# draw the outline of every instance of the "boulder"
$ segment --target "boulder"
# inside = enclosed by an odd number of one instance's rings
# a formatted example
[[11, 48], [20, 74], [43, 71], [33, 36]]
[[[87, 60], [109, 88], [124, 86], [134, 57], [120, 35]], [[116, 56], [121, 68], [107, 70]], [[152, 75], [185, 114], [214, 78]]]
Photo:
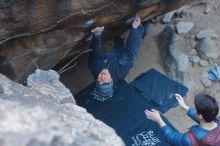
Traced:
[[218, 35], [216, 31], [212, 29], [203, 29], [205, 30], [201, 30], [196, 36], [197, 39], [202, 39], [206, 38], [217, 39], [218, 37]]
[[192, 66], [193, 66], [197, 65], [200, 61], [200, 58], [197, 56], [193, 56], [189, 57], [190, 62], [191, 60]]
[[163, 60], [164, 64], [164, 66], [170, 78], [171, 78], [180, 82], [183, 82], [184, 80], [184, 75], [187, 70], [189, 62], [189, 59], [187, 55], [179, 50], [179, 44], [184, 43], [184, 41], [181, 37], [176, 34], [174, 29], [173, 26], [169, 25], [163, 30], [159, 36], [158, 45], [161, 50], [161, 59]]
[[212, 40], [209, 38], [203, 38], [205, 39], [201, 39], [196, 46], [196, 48], [199, 54], [202, 59], [211, 60], [219, 59], [218, 58], [220, 54], [220, 51], [217, 46], [216, 42]]
[[175, 13], [177, 16], [181, 16], [181, 15], [188, 12], [188, 9], [192, 6], [189, 4], [187, 5], [185, 5], [176, 10], [175, 9]]
[[190, 5], [185, 5], [176, 10], [174, 11], [170, 11], [172, 12], [167, 13], [161, 17], [163, 22], [166, 23], [170, 23], [172, 19], [174, 16], [174, 15], [180, 17], [181, 15], [186, 13], [188, 8], [190, 8]]
[[201, 60], [200, 59], [199, 64], [201, 67], [205, 67], [209, 66], [209, 63], [205, 60]]
[[197, 56], [198, 54], [198, 52], [194, 49], [190, 49], [189, 53], [187, 54], [190, 56]]
[[[4, 91], [0, 96], [0, 126], [5, 128], [0, 128], [0, 145], [3, 146], [124, 146], [123, 142], [117, 135], [114, 130], [106, 125], [102, 122], [97, 120], [90, 114], [84, 109], [72, 103], [68, 103], [60, 104], [50, 99], [52, 98], [35, 90], [13, 82], [4, 76], [0, 74], [0, 87], [2, 87]], [[9, 92], [10, 90], [10, 94], [4, 94]]]
[[97, 26], [105, 26], [105, 39], [111, 39], [115, 36], [119, 35], [131, 26], [125, 22], [130, 22], [135, 14], [139, 15], [144, 20], [149, 20], [154, 17], [158, 16], [177, 9], [188, 2], [190, 0], [177, 0], [173, 1], [167, 0], [141, 0], [135, 1], [121, 0], [117, 1], [101, 0], [57, 0], [39, 0], [35, 1], [25, 0], [1, 0], [0, 3], [0, 72], [6, 75], [15, 81], [23, 83], [29, 74], [34, 72], [38, 68], [45, 70], [51, 69], [59, 63], [65, 60], [66, 61], [85, 51], [88, 47], [91, 29]]
[[186, 72], [186, 71], [188, 67], [189, 61], [188, 56], [184, 53], [180, 51], [176, 48], [172, 48], [174, 49], [170, 49], [170, 51], [171, 55], [174, 60], [176, 65], [177, 65], [177, 69], [179, 69], [176, 71], [182, 72]]
[[75, 100], [72, 94], [69, 89], [64, 86], [59, 80], [59, 74], [55, 71], [53, 70], [45, 71], [38, 69], [33, 74], [29, 75], [27, 79], [27, 83], [28, 87], [29, 87], [36, 90], [45, 95], [52, 98], [50, 99], [55, 101], [53, 102], [62, 103], [75, 103]]
[[173, 10], [172, 12], [170, 12], [166, 14], [162, 17], [162, 21], [165, 23], [170, 23], [172, 18], [173, 18], [173, 17], [175, 13]]
[[194, 23], [190, 22], [178, 22], [176, 27], [177, 31], [179, 34], [182, 33], [187, 33], [192, 30], [193, 26], [194, 28]]

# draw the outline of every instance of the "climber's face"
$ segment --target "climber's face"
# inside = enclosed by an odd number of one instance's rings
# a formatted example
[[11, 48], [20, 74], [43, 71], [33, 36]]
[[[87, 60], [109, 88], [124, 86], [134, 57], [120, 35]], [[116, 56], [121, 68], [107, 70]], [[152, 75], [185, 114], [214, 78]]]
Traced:
[[107, 83], [111, 82], [112, 80], [111, 76], [108, 70], [109, 69], [104, 69], [99, 73], [98, 77], [98, 81], [100, 84]]

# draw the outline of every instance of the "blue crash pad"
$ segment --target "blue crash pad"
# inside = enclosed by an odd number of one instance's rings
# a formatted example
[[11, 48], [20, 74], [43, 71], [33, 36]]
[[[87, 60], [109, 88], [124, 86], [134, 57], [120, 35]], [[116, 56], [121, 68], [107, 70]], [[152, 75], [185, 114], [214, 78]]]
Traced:
[[174, 106], [178, 105], [178, 103], [174, 95], [176, 93], [181, 94], [179, 95], [185, 96], [188, 91], [188, 88], [181, 84], [171, 79], [170, 79], [156, 70], [154, 69], [150, 69], [150, 70], [143, 74], [139, 76], [133, 81], [130, 84], [131, 87], [135, 89], [136, 93], [137, 92], [147, 100], [150, 102], [152, 106], [157, 109], [164, 113]]
[[[156, 123], [152, 121], [147, 119], [144, 113], [145, 109], [149, 109], [154, 108], [147, 99], [140, 96], [139, 92], [137, 92], [132, 88], [124, 81], [120, 81], [117, 86], [114, 90], [114, 94], [111, 100], [103, 102], [94, 99], [90, 93], [94, 89], [95, 83], [91, 84], [85, 89], [78, 93], [75, 97], [77, 104], [83, 107], [96, 118], [102, 121], [114, 129], [119, 136], [120, 136], [127, 146], [169, 146], [164, 137], [160, 127]], [[171, 126], [175, 131], [175, 129], [168, 121], [163, 115], [162, 117], [169, 126]]]

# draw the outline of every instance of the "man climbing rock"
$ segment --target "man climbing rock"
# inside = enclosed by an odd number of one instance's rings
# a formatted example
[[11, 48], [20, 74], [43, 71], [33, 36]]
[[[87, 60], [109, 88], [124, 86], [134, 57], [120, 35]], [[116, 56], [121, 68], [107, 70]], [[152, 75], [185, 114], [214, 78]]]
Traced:
[[89, 67], [96, 83], [96, 85], [91, 94], [95, 97], [94, 98], [100, 101], [104, 101], [112, 97], [113, 95], [113, 89], [116, 84], [119, 80], [123, 80], [128, 73], [131, 68], [132, 68], [137, 57], [138, 51], [140, 47], [142, 36], [143, 38], [149, 26], [149, 24], [147, 23], [141, 24], [141, 21], [139, 17], [135, 17], [135, 18], [132, 23], [132, 28], [128, 36], [126, 43], [124, 43], [124, 40], [120, 37], [115, 38], [114, 41], [114, 45], [110, 53], [102, 53], [101, 50], [101, 34], [104, 29], [104, 27], [97, 27], [91, 31], [93, 34], [93, 38], [91, 43], [90, 48], [92, 51], [89, 58]]

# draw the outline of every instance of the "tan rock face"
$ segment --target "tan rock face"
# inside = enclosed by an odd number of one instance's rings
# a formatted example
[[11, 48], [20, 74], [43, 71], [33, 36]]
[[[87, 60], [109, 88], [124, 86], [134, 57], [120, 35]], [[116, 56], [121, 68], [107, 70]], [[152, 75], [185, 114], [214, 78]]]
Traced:
[[65, 58], [70, 54], [77, 55], [70, 52], [80, 52], [87, 48], [90, 34], [90, 30], [96, 26], [102, 25], [106, 27], [106, 35], [108, 39], [115, 35], [119, 35], [123, 31], [122, 27], [126, 29], [124, 26], [129, 26], [129, 21], [136, 13], [143, 19], [147, 20], [157, 15], [163, 14], [168, 11], [179, 8], [189, 0], [140, 0], [136, 1], [126, 0], [119, 0], [115, 1], [109, 0], [61, 0], [57, 1], [53, 0], [0, 0], [0, 72], [17, 81], [22, 82], [26, 79], [27, 75], [32, 72], [38, 67], [42, 69], [48, 69], [53, 67], [61, 60]]

